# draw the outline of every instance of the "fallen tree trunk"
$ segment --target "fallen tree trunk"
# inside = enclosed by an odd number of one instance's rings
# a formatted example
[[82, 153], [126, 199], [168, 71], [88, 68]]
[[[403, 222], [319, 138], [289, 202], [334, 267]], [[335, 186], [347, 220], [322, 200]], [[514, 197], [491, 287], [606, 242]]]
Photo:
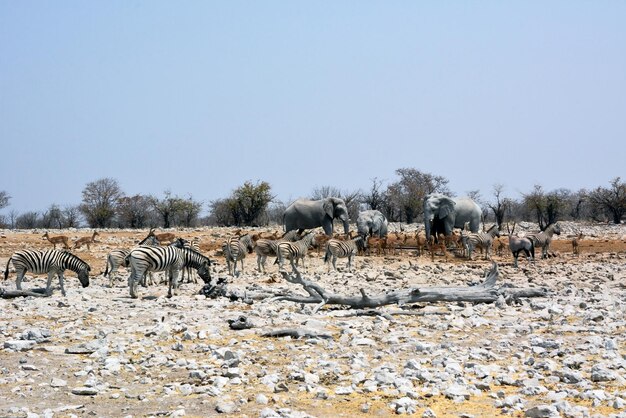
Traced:
[[226, 291], [225, 282], [223, 282], [219, 292], [205, 292], [206, 297], [224, 296], [233, 299], [243, 298], [245, 300], [270, 298], [275, 301], [288, 301], [298, 303], [319, 305], [313, 310], [313, 314], [327, 304], [348, 306], [353, 309], [370, 309], [395, 304], [400, 306], [413, 303], [436, 302], [454, 302], [493, 303], [503, 296], [506, 301], [513, 301], [523, 297], [542, 297], [547, 295], [547, 291], [543, 289], [529, 288], [522, 289], [503, 286], [497, 289], [496, 284], [499, 273], [496, 263], [488, 273], [484, 281], [480, 285], [461, 287], [435, 287], [402, 289], [375, 295], [367, 295], [364, 289], [360, 289], [360, 295], [340, 295], [328, 291], [315, 282], [303, 278], [297, 269], [291, 274], [281, 270], [282, 278], [291, 283], [301, 285], [309, 295], [281, 294], [274, 294], [263, 292], [256, 292]]
[[7, 299], [22, 297], [48, 297], [51, 295], [46, 294], [44, 289], [33, 289], [29, 291], [27, 290], [7, 290], [0, 288], [0, 298]]

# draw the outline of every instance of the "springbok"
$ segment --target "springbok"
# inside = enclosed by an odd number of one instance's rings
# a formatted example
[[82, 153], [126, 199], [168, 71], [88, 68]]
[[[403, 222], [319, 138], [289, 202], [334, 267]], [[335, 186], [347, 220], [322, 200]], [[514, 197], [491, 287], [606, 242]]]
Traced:
[[63, 244], [65, 249], [70, 249], [69, 240], [67, 236], [63, 235], [53, 236], [49, 236], [48, 232], [46, 232], [43, 236], [43, 238], [47, 239], [48, 241], [54, 245], [54, 249], [56, 249], [56, 244]]
[[96, 231], [94, 231], [91, 237], [82, 237], [76, 240], [73, 249], [75, 249], [79, 248], [84, 245], [87, 245], [88, 250], [90, 250], [90, 246], [91, 244], [96, 242], [95, 237], [100, 234]]

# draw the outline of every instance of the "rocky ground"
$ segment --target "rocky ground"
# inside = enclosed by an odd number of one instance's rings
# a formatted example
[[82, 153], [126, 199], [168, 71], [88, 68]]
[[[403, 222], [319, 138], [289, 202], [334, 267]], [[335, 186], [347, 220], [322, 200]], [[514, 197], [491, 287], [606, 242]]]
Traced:
[[[425, 417], [468, 416], [626, 416], [626, 352], [624, 335], [626, 303], [626, 227], [565, 223], [563, 234], [553, 244], [557, 257], [531, 263], [520, 259], [520, 268], [514, 268], [508, 253], [493, 257], [500, 267], [499, 285], [548, 288], [550, 297], [526, 299], [517, 304], [434, 303], [405, 306], [414, 315], [356, 316], [339, 306], [328, 306], [313, 314], [314, 306], [264, 300], [249, 303], [222, 298], [208, 299], [198, 293], [202, 284], [183, 284], [176, 297], [167, 300], [165, 285], [139, 289], [141, 297], [133, 301], [124, 285], [125, 270], [113, 289], [102, 276], [107, 251], [120, 247], [131, 248], [147, 231], [100, 231], [97, 245], [74, 252], [90, 263], [95, 274], [89, 287], [82, 289], [72, 272], [67, 272], [67, 298], [57, 289], [50, 298], [0, 299], [0, 416], [214, 416], [286, 417], [385, 416], [410, 413]], [[357, 257], [355, 273], [328, 273], [320, 257], [313, 251], [304, 276], [339, 294], [358, 295], [361, 287], [370, 295], [395, 289], [435, 286], [465, 286], [480, 282], [491, 265], [489, 261], [421, 256], [406, 250], [397, 255]], [[299, 286], [283, 281], [272, 264], [267, 275], [256, 272], [256, 259], [246, 258], [244, 274], [229, 280], [229, 289], [302, 292]], [[0, 264], [2, 268], [15, 250], [50, 246], [40, 238], [44, 231], [0, 231]], [[223, 228], [176, 231], [184, 238], [201, 237], [201, 249], [217, 261], [212, 277], [226, 277], [224, 260], [217, 255], [221, 242], [231, 231]], [[312, 335], [301, 338], [261, 336], [264, 332], [284, 329], [304, 329]], [[245, 316], [254, 328], [232, 331], [227, 321]], [[572, 255], [570, 238], [583, 231], [580, 256]], [[24, 288], [44, 287], [46, 278], [29, 276]], [[14, 271], [1, 287], [15, 290]], [[92, 231], [61, 231], [74, 239]], [[391, 305], [378, 310], [387, 313], [399, 312], [400, 307]], [[518, 227], [522, 232], [535, 226], [524, 223]]]

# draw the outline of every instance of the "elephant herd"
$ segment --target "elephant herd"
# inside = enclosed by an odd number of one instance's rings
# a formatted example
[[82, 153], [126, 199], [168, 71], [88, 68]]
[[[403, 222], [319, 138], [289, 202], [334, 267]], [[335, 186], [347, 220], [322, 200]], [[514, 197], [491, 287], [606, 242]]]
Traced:
[[[463, 228], [467, 223], [471, 232], [478, 232], [481, 216], [481, 209], [471, 198], [451, 198], [442, 194], [434, 193], [426, 196], [423, 205], [425, 231], [427, 239], [432, 235], [437, 236], [442, 233], [446, 236], [450, 236], [454, 228]], [[349, 234], [349, 219], [347, 206], [343, 199], [333, 197], [318, 200], [298, 199], [287, 208], [283, 217], [283, 224], [286, 231], [298, 229], [310, 229], [322, 227], [326, 235], [333, 235], [333, 221], [338, 218], [343, 224], [345, 234]], [[380, 211], [374, 210], [367, 210], [359, 213], [356, 223], [358, 235], [377, 237], [385, 237], [388, 232], [388, 221]]]

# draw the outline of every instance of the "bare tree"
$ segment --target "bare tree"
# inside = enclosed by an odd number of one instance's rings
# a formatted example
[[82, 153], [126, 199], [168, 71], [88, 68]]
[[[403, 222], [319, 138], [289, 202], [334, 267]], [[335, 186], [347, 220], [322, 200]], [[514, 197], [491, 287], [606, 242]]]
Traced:
[[80, 209], [88, 223], [90, 227], [104, 228], [111, 226], [116, 213], [115, 209], [118, 201], [124, 195], [117, 181], [111, 178], [103, 178], [92, 182], [88, 183], [82, 193], [82, 202]]
[[159, 199], [155, 197], [151, 197], [152, 206], [161, 219], [163, 228], [170, 228], [175, 221], [181, 208], [181, 199], [176, 196], [172, 196], [171, 190], [165, 190], [163, 199]]
[[202, 202], [195, 201], [190, 195], [189, 198], [184, 200], [180, 202], [179, 220], [182, 225], [186, 227], [190, 227], [196, 225], [198, 221], [198, 217], [202, 209]]
[[116, 210], [118, 214], [118, 221], [120, 226], [132, 228], [144, 228], [153, 224], [149, 222], [154, 219], [154, 214], [152, 210], [152, 201], [150, 196], [138, 194], [130, 197], [122, 197], [118, 200]]
[[4, 209], [3, 208], [8, 206], [9, 205], [9, 201], [11, 197], [6, 191], [0, 191], [0, 209]]
[[494, 215], [495, 221], [501, 231], [502, 227], [506, 213], [510, 210], [511, 206], [511, 199], [503, 196], [504, 186], [501, 184], [495, 184], [493, 187], [493, 195], [495, 199], [495, 202], [486, 204], [490, 208]]
[[69, 228], [75, 228], [80, 226], [80, 210], [79, 206], [75, 205], [69, 205], [65, 206], [62, 212], [65, 224], [64, 223], [64, 227]]
[[621, 220], [626, 212], [626, 183], [621, 181], [621, 177], [617, 177], [610, 181], [611, 188], [599, 187], [589, 193], [589, 198], [592, 204], [612, 217], [613, 223], [617, 224], [621, 223]]
[[[387, 194], [390, 207], [387, 214], [389, 220], [403, 220], [408, 223], [412, 223], [423, 211], [423, 201], [425, 196], [431, 193], [436, 192], [442, 193], [450, 195], [450, 191], [447, 186], [449, 181], [445, 178], [441, 176], [436, 176], [429, 173], [425, 173], [413, 168], [402, 168], [396, 170], [396, 174], [401, 178], [387, 187]], [[396, 214], [400, 214], [400, 219], [394, 219]]]
[[16, 218], [16, 227], [20, 229], [33, 229], [39, 226], [39, 213], [32, 211], [31, 212], [27, 212], [20, 215]]
[[368, 205], [369, 209], [383, 211], [387, 197], [385, 191], [382, 190], [383, 181], [376, 178], [371, 179], [372, 183], [369, 192], [363, 194], [362, 201]]
[[17, 211], [13, 209], [9, 213], [9, 217], [10, 227], [11, 229], [15, 229], [16, 227], [16, 222], [17, 218], [19, 215], [18, 211]]

